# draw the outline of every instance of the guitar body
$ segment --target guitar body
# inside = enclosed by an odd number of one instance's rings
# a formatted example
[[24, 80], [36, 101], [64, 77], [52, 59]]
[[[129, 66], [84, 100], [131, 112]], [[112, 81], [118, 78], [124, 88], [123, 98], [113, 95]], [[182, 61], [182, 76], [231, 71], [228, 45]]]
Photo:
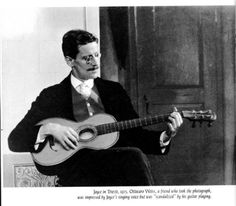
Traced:
[[118, 140], [119, 136], [119, 132], [114, 132], [106, 134], [98, 135], [95, 127], [98, 125], [116, 122], [115, 118], [113, 116], [106, 114], [98, 114], [89, 118], [82, 122], [75, 122], [59, 118], [52, 118], [44, 120], [37, 125], [42, 125], [48, 123], [56, 123], [60, 124], [64, 126], [69, 126], [75, 130], [79, 135], [79, 141], [76, 149], [65, 150], [60, 143], [56, 142], [52, 144], [48, 139], [43, 148], [40, 152], [32, 153], [32, 158], [40, 172], [45, 173], [43, 168], [48, 166], [48, 168], [62, 164], [64, 162], [80, 150], [84, 148], [88, 148], [90, 149], [97, 150], [106, 149], [112, 147]]

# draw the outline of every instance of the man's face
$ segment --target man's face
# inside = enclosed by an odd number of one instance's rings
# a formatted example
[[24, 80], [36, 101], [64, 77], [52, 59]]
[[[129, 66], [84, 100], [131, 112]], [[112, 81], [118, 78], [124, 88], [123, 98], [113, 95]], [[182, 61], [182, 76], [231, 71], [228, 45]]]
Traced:
[[98, 45], [96, 42], [92, 42], [87, 44], [79, 47], [79, 51], [76, 57], [76, 59], [72, 60], [71, 65], [72, 63], [72, 74], [76, 77], [83, 80], [93, 79], [97, 77], [98, 77], [100, 68], [100, 54], [98, 49]]

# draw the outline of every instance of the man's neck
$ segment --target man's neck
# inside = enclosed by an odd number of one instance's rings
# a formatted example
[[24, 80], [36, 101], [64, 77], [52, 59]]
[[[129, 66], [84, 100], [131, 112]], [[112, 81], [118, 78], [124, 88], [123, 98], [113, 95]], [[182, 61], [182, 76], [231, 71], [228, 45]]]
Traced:
[[71, 83], [76, 89], [76, 85], [77, 86], [82, 83], [85, 83], [91, 86], [92, 88], [93, 84], [94, 79], [90, 79], [86, 80], [80, 79], [76, 77], [71, 73]]
[[87, 80], [79, 78], [78, 76], [73, 74], [73, 73], [72, 71], [71, 75], [78, 80], [82, 82], [84, 82], [88, 80], [87, 78]]

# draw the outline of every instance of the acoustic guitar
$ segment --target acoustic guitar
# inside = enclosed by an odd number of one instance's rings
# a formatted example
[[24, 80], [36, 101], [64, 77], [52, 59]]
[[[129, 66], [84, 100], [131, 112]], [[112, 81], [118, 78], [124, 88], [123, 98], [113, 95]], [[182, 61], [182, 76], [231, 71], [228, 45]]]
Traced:
[[[51, 118], [41, 121], [36, 125], [41, 125], [49, 123], [56, 123], [60, 124], [64, 126], [69, 126], [77, 132], [79, 136], [78, 144], [76, 149], [65, 150], [61, 144], [53, 141], [53, 138], [49, 136], [41, 146], [40, 152], [31, 153], [36, 166], [40, 172], [48, 174], [47, 169], [61, 164], [72, 157], [76, 153], [83, 148], [87, 148], [91, 149], [96, 150], [106, 149], [111, 147], [118, 141], [119, 135], [119, 131], [142, 126], [146, 126], [168, 121], [169, 114], [163, 115], [158, 115], [117, 122], [114, 117], [108, 114], [103, 113], [97, 114], [81, 122], [75, 122], [68, 120], [60, 118]], [[182, 117], [193, 121], [193, 125], [197, 120], [201, 123], [205, 121], [209, 122], [209, 127], [216, 118], [216, 114], [209, 110], [204, 111], [184, 111], [180, 112]]]

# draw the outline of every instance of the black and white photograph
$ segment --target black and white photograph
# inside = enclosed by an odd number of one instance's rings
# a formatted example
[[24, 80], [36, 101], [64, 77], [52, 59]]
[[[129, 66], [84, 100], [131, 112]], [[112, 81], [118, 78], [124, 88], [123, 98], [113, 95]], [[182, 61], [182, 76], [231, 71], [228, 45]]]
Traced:
[[[235, 205], [236, 180], [236, 71], [235, 66], [236, 36], [235, 5], [159, 5], [154, 3], [151, 5], [105, 6], [107, 5], [71, 6], [9, 7], [1, 8], [1, 53], [1, 182], [3, 206], [7, 206], [16, 203], [30, 205], [30, 201], [35, 201], [35, 205], [53, 204], [55, 197], [58, 205], [64, 205], [63, 198], [68, 199], [70, 205], [89, 204], [131, 204], [135, 201], [147, 204], [182, 204], [181, 199], [187, 205], [196, 203], [209, 205], [211, 199], [215, 203], [224, 189], [228, 194], [229, 205]], [[29, 190], [36, 199], [30, 200]], [[37, 198], [46, 195], [46, 200]]]

